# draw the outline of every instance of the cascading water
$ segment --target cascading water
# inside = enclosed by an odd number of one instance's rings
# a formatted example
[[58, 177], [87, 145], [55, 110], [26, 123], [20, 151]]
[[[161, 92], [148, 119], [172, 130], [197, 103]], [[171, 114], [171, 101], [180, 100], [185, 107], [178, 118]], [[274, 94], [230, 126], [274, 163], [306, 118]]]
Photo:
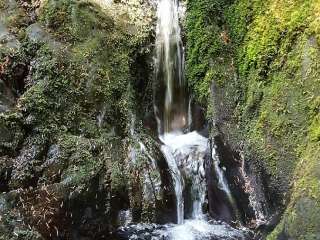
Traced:
[[176, 204], [177, 214], [176, 212], [177, 218], [177, 223], [179, 224], [183, 223], [184, 215], [184, 211], [183, 190], [183, 180], [174, 155], [173, 154], [169, 146], [163, 145], [161, 149], [168, 163], [168, 165], [171, 171], [175, 186]]
[[159, 133], [161, 134], [177, 130], [181, 130], [187, 126], [188, 122], [188, 100], [186, 92], [186, 87], [184, 75], [184, 58], [183, 45], [181, 39], [181, 32], [179, 24], [179, 17], [178, 4], [177, 0], [159, 0], [157, 15], [158, 19], [157, 26], [156, 51], [155, 72], [156, 83], [154, 96], [155, 100], [155, 112], [158, 122]]
[[[209, 146], [208, 139], [195, 132], [188, 132], [192, 121], [191, 106], [191, 102], [186, 91], [186, 85], [184, 77], [184, 54], [179, 23], [179, 2], [176, 0], [159, 0], [157, 15], [158, 19], [157, 26], [156, 51], [155, 74], [156, 79], [155, 90], [155, 112], [158, 122], [158, 129], [161, 141], [164, 144], [161, 149], [168, 163], [175, 186], [177, 216], [176, 220], [177, 224], [183, 224], [185, 218], [191, 219], [195, 220], [194, 225], [198, 225], [200, 220], [202, 227], [206, 225], [204, 214], [202, 209], [206, 200], [206, 186], [205, 171], [204, 167], [205, 159], [209, 151]], [[232, 195], [225, 178], [214, 151], [213, 150], [214, 170], [218, 179], [219, 188], [224, 192], [233, 207], [234, 206]], [[182, 228], [181, 226], [171, 229], [171, 239], [186, 239], [188, 234], [188, 239], [195, 239], [195, 233], [188, 226], [192, 226], [189, 219]]]
[[[186, 103], [187, 97], [185, 88], [184, 71], [184, 62], [183, 47], [181, 39], [181, 33], [179, 23], [178, 4], [177, 0], [159, 0], [157, 15], [158, 19], [157, 26], [156, 51], [155, 74], [156, 79], [155, 96], [155, 111], [158, 121], [158, 128], [159, 134], [164, 135], [174, 131], [180, 131], [188, 125], [188, 112]], [[167, 160], [169, 166], [171, 170], [174, 181], [177, 206], [177, 223], [182, 224], [184, 216], [183, 191], [183, 181], [174, 154], [169, 146], [163, 145], [161, 149]]]
[[159, 137], [162, 143], [161, 150], [167, 162], [171, 177], [173, 181], [176, 200], [176, 215], [175, 224], [161, 225], [149, 224], [140, 224], [120, 229], [120, 235], [126, 236], [120, 239], [152, 239], [175, 240], [203, 240], [218, 239], [235, 240], [246, 239], [244, 232], [232, 228], [226, 224], [218, 223], [213, 220], [209, 223], [204, 210], [207, 199], [207, 186], [205, 166], [205, 161], [208, 157], [213, 159], [213, 171], [217, 179], [217, 188], [223, 192], [230, 205], [235, 206], [233, 198], [216, 153], [213, 148], [211, 157], [208, 139], [195, 131], [190, 133], [190, 126], [192, 122], [191, 103], [188, 97], [184, 75], [184, 54], [179, 23], [179, 4], [177, 0], [159, 0], [157, 15], [158, 19], [157, 24], [155, 70], [154, 110], [158, 125]]
[[[202, 207], [205, 201], [206, 191], [206, 184], [205, 177], [204, 162], [208, 149], [208, 139], [200, 135], [196, 132], [192, 132], [184, 134], [174, 132], [165, 134], [161, 138], [163, 144], [162, 149], [167, 160], [174, 163], [178, 168], [179, 174], [175, 174], [173, 170], [172, 172], [175, 178], [179, 178], [182, 179], [174, 182], [184, 183], [186, 184], [181, 185], [182, 189], [177, 192], [176, 191], [178, 219], [177, 223], [179, 224], [183, 223], [184, 218], [199, 219], [203, 219], [204, 215], [202, 211]], [[189, 189], [185, 193], [183, 195], [183, 189]], [[188, 202], [185, 206], [184, 201]]]
[[[188, 124], [192, 122], [191, 105], [186, 92], [186, 86], [184, 76], [184, 54], [179, 23], [179, 4], [177, 0], [159, 0], [157, 15], [158, 19], [157, 26], [155, 74], [156, 79], [155, 92], [155, 97], [162, 96], [162, 99], [155, 99], [155, 113], [158, 119], [158, 126], [160, 138], [164, 144], [162, 147], [162, 152], [166, 158], [174, 179], [177, 208], [177, 223], [182, 225], [184, 218], [184, 213], [187, 209], [187, 216], [193, 218], [201, 218], [202, 214], [202, 206], [204, 202], [206, 187], [205, 179], [204, 162], [205, 155], [208, 150], [208, 140], [195, 132], [187, 133], [182, 133], [190, 130]], [[215, 163], [217, 176], [221, 185], [229, 198], [231, 199], [230, 193], [222, 172]], [[185, 198], [189, 204], [189, 214], [188, 211], [188, 206], [183, 203]], [[188, 188], [189, 191], [183, 195], [183, 189]], [[188, 182], [189, 186], [183, 183]]]
[[224, 175], [223, 168], [222, 170], [220, 166], [220, 161], [218, 156], [217, 155], [216, 151], [215, 146], [213, 146], [212, 151], [212, 156], [214, 168], [214, 170], [217, 176], [218, 180], [218, 188], [224, 192], [231, 206], [235, 212], [237, 211], [235, 201], [228, 186], [227, 180], [226, 179]]

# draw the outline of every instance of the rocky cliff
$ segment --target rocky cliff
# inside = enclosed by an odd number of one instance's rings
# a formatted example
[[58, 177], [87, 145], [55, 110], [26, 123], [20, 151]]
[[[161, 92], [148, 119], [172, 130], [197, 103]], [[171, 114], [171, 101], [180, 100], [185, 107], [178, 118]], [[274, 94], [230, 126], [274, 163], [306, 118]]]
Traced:
[[318, 239], [320, 235], [319, 228], [320, 207], [319, 198], [319, 154], [320, 150], [319, 133], [319, 98], [320, 94], [319, 69], [320, 50], [319, 13], [320, 2], [316, 1], [248, 1], [244, 0], [228, 1], [188, 1], [187, 16], [187, 73], [190, 86], [199, 102], [207, 109], [207, 115], [214, 125], [213, 134], [221, 135], [226, 143], [245, 161], [247, 172], [254, 171], [263, 187], [260, 199], [264, 204], [264, 212], [272, 221], [271, 226], [267, 227], [267, 232], [273, 229], [279, 216], [280, 222], [267, 239]]
[[[121, 212], [131, 207], [134, 219], [154, 220], [156, 216], [155, 203], [160, 208], [163, 195], [160, 180], [154, 168], [145, 166], [151, 159], [141, 155], [143, 151], [149, 151], [149, 147], [157, 149], [157, 144], [151, 137], [139, 137], [139, 133], [134, 133], [134, 128], [141, 129], [141, 119], [150, 112], [152, 99], [150, 52], [154, 32], [153, 25], [154, 6], [149, 2], [128, 1], [122, 2], [57, 0], [37, 1], [21, 1], [9, 0], [0, 2], [0, 158], [0, 239], [105, 239], [121, 221]], [[135, 164], [130, 163], [131, 154], [137, 155]], [[156, 158], [153, 151], [148, 156]], [[148, 145], [144, 148], [140, 147], [142, 143]], [[153, 183], [160, 185], [153, 189]]]

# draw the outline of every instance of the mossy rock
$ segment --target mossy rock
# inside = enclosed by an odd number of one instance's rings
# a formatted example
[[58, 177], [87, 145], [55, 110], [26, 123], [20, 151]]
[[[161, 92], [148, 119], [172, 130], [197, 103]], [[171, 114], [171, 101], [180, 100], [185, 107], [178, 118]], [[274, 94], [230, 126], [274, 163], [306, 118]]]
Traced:
[[[20, 214], [24, 221], [36, 229], [35, 231], [16, 228], [19, 239], [37, 239], [37, 231], [46, 239], [51, 239], [53, 235], [57, 235], [57, 228], [61, 237], [67, 239], [74, 233], [80, 238], [105, 238], [116, 225], [117, 214], [120, 209], [130, 207], [128, 196], [129, 181], [125, 161], [127, 157], [127, 146], [124, 140], [129, 134], [129, 123], [134, 110], [144, 99], [135, 100], [134, 96], [141, 94], [136, 82], [139, 77], [134, 75], [139, 67], [133, 60], [143, 55], [143, 59], [139, 58], [139, 64], [145, 65], [145, 56], [150, 50], [140, 48], [150, 42], [151, 27], [133, 22], [134, 14], [126, 12], [126, 3], [113, 3], [112, 12], [91, 1], [56, 1], [47, 0], [30, 10], [28, 1], [23, 7], [16, 5], [28, 19], [23, 26], [17, 20], [15, 25], [8, 22], [8, 27], [20, 40], [19, 48], [14, 51], [0, 51], [1, 59], [9, 59], [5, 65], [1, 62], [1, 80], [9, 84], [15, 101], [10, 110], [0, 114], [0, 155], [9, 162], [0, 166], [1, 181], [4, 172], [11, 171], [4, 191], [23, 188], [19, 191], [17, 202], [10, 208]], [[5, 238], [10, 239], [14, 234], [11, 226]], [[150, 80], [149, 73], [143, 72], [142, 76]], [[20, 69], [24, 69], [23, 74], [18, 75]], [[20, 81], [21, 85], [17, 84], [16, 79]], [[121, 10], [116, 9], [119, 4]], [[3, 12], [1, 7], [0, 18]], [[140, 80], [145, 85], [144, 79]]]
[[[266, 196], [270, 201], [270, 212], [285, 211], [282, 221], [269, 239], [317, 239], [319, 235], [318, 186], [317, 164], [315, 159], [319, 154], [319, 77], [320, 31], [314, 22], [319, 22], [318, 13], [319, 3], [314, 1], [297, 1], [293, 3], [286, 1], [251, 1], [245, 0], [212, 2], [204, 1], [188, 1], [187, 26], [187, 35], [188, 39], [187, 58], [189, 82], [199, 101], [207, 105], [214, 121], [223, 136], [236, 151], [243, 152], [247, 163], [252, 166], [263, 179]], [[213, 102], [207, 92], [212, 82]], [[218, 17], [210, 15], [214, 11]]]
[[23, 222], [21, 214], [18, 214], [17, 210], [15, 207], [18, 201], [19, 192], [13, 191], [9, 193], [0, 193], [0, 213], [1, 217], [0, 226], [0, 239], [3, 240], [41, 240], [45, 239], [34, 229], [31, 229]]
[[20, 114], [12, 113], [1, 113], [0, 116], [0, 154], [14, 154], [21, 143], [24, 136], [24, 131], [22, 127], [21, 119], [21, 115]]
[[318, 239], [320, 235], [320, 201], [319, 203], [320, 195], [320, 167], [319, 162], [320, 146], [318, 142], [307, 146], [302, 157], [301, 161], [297, 167], [296, 181], [294, 185], [290, 203], [279, 225], [275, 230], [267, 239], [280, 239], [283, 237], [302, 240], [307, 239]]

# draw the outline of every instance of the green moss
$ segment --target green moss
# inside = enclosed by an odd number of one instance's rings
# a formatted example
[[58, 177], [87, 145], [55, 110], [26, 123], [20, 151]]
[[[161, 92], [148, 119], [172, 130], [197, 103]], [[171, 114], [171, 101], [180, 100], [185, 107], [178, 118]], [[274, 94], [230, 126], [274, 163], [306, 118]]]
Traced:
[[97, 170], [102, 167], [103, 159], [97, 159], [92, 151], [92, 142], [88, 139], [81, 137], [69, 135], [63, 135], [59, 137], [57, 144], [60, 148], [61, 154], [60, 152], [61, 161], [64, 165], [65, 170], [62, 173], [61, 180], [65, 183], [75, 185], [88, 182], [88, 179], [95, 176], [96, 173], [100, 171]]
[[[109, 132], [112, 125], [117, 133], [124, 134], [129, 115], [128, 93], [132, 91], [130, 83], [133, 78], [131, 74], [131, 55], [139, 46], [135, 44], [139, 41], [133, 40], [135, 36], [129, 36], [128, 32], [123, 27], [116, 24], [113, 19], [101, 8], [86, 1], [49, 1], [45, 2], [40, 15], [41, 21], [65, 43], [54, 50], [49, 44], [44, 44], [36, 53], [34, 58], [38, 59], [31, 75], [32, 85], [19, 101], [19, 106], [26, 118], [31, 120], [25, 123], [36, 128], [44, 134], [55, 135], [62, 131], [69, 131], [75, 134], [81, 133], [88, 137], [95, 137], [105, 131]], [[96, 119], [100, 113], [105, 116], [102, 130], [98, 128]]]
[[[237, 110], [243, 134], [248, 143], [265, 162], [263, 164], [267, 172], [272, 176], [269, 185], [274, 186], [277, 193], [286, 184], [284, 194], [288, 191], [290, 182], [294, 181], [297, 174], [298, 162], [302, 154], [309, 154], [300, 150], [302, 146], [310, 145], [309, 140], [318, 141], [318, 128], [319, 124], [315, 113], [316, 97], [319, 90], [318, 77], [320, 73], [316, 66], [318, 65], [315, 56], [319, 56], [319, 49], [312, 36], [316, 31], [310, 24], [317, 14], [312, 10], [317, 4], [312, 1], [306, 1], [291, 3], [287, 1], [266, 1], [262, 4], [258, 4], [253, 1], [235, 1], [227, 11], [227, 19], [233, 36], [241, 39], [241, 41], [235, 39], [236, 47], [236, 58], [238, 67], [240, 84], [243, 94]], [[282, 234], [297, 239], [309, 239], [307, 228], [311, 227], [317, 220], [313, 219], [314, 213], [306, 212], [304, 217], [302, 212], [294, 206], [289, 206], [284, 220], [273, 235], [277, 237]], [[297, 208], [307, 207], [310, 202], [308, 196], [304, 196], [294, 199], [294, 195], [301, 191], [296, 187], [293, 191], [292, 204], [301, 205]], [[312, 179], [307, 180], [306, 172], [303, 176], [306, 185], [311, 185]], [[298, 222], [298, 219], [310, 219], [303, 224]], [[310, 162], [313, 158], [306, 158], [305, 161]], [[294, 230], [296, 224], [302, 227]], [[315, 228], [309, 232], [315, 234]], [[314, 165], [308, 167], [314, 170]], [[254, 11], [248, 11], [250, 7]]]
[[310, 137], [312, 141], [320, 141], [320, 115], [318, 115], [313, 121], [309, 129], [309, 131]]
[[2, 10], [5, 9], [6, 5], [6, 2], [5, 1], [1, 1], [0, 6], [1, 11]]
[[320, 179], [319, 162], [317, 158], [320, 152], [320, 147], [319, 143], [312, 143], [306, 147], [302, 155], [302, 159], [297, 168], [296, 173], [296, 178], [290, 203], [280, 223], [275, 230], [267, 239], [273, 240], [282, 235], [287, 237], [301, 240], [312, 239], [317, 239], [320, 233], [319, 231], [320, 227], [319, 223], [320, 221]]
[[[238, 111], [245, 125], [252, 129], [248, 138], [252, 139], [265, 138], [265, 141], [257, 141], [254, 145], [263, 151], [262, 156], [268, 155], [263, 149], [270, 150], [269, 145], [278, 152], [279, 146], [283, 146], [287, 152], [294, 152], [298, 145], [304, 141], [308, 128], [309, 123], [313, 121], [310, 112], [310, 106], [314, 97], [318, 91], [316, 74], [319, 74], [314, 64], [313, 55], [319, 55], [318, 51], [314, 51], [315, 47], [310, 42], [310, 34], [305, 32], [309, 22], [312, 18], [311, 9], [315, 6], [309, 1], [304, 1], [303, 4], [295, 3], [294, 5], [283, 2], [276, 3], [272, 1], [268, 1], [263, 4], [250, 3], [246, 1], [237, 1], [227, 11], [227, 17], [233, 37], [243, 34], [242, 41], [238, 41], [237, 58], [241, 84], [244, 94]], [[282, 160], [277, 165], [280, 172], [282, 161], [291, 171], [284, 174], [292, 176], [294, 162], [286, 163]], [[248, 7], [254, 8], [252, 12], [248, 12]], [[249, 25], [247, 29], [241, 26]], [[273, 175], [280, 175], [277, 171]], [[308, 98], [312, 101], [304, 101]]]
[[193, 91], [198, 101], [204, 106], [208, 103], [208, 99], [210, 94], [210, 88], [212, 81], [216, 80], [219, 81], [224, 78], [227, 73], [222, 71], [221, 72], [220, 63], [224, 59], [216, 59], [223, 51], [227, 56], [228, 52], [227, 42], [224, 42], [223, 36], [224, 32], [222, 24], [223, 23], [222, 14], [221, 14], [225, 5], [225, 1], [210, 1], [202, 0], [200, 1], [188, 1], [187, 6], [187, 20], [186, 24], [187, 34], [187, 52], [186, 73], [189, 86]]
[[21, 115], [13, 112], [12, 112], [4, 114], [0, 114], [0, 154], [3, 155], [9, 154], [10, 155], [14, 155], [18, 149], [21, 143], [24, 136], [24, 131], [22, 127], [22, 122]]
[[[209, 98], [208, 89], [213, 82], [214, 94], [213, 112], [218, 120], [227, 115], [219, 124], [221, 129], [233, 146], [238, 146], [240, 142], [244, 142], [245, 159], [259, 159], [251, 162], [264, 170], [269, 192], [277, 207], [281, 206], [290, 190], [290, 184], [301, 184], [292, 190], [291, 202], [281, 223], [269, 239], [276, 239], [280, 236], [297, 239], [313, 239], [317, 236], [318, 208], [318, 179], [306, 172], [299, 172], [300, 168], [306, 170], [315, 171], [314, 156], [319, 155], [319, 94], [320, 90], [319, 77], [319, 59], [320, 55], [319, 44], [319, 14], [320, 4], [314, 1], [276, 1], [272, 0], [262, 1], [237, 0], [233, 2], [209, 3], [202, 1], [188, 3], [187, 26], [188, 47], [187, 49], [188, 79], [199, 100], [206, 104]], [[210, 15], [210, 6], [214, 6], [216, 17]], [[225, 44], [226, 36], [230, 36], [229, 44]], [[237, 78], [229, 77], [236, 72]], [[298, 163], [303, 157], [304, 165]], [[305, 214], [300, 210], [306, 208]]]
[[[141, 90], [141, 85], [147, 85], [148, 72], [140, 69], [140, 65], [147, 69], [145, 60], [148, 50], [141, 50], [141, 45], [149, 42], [150, 27], [137, 24], [133, 20], [133, 13], [127, 13], [127, 3], [114, 3], [112, 7], [123, 5], [121, 10], [116, 9], [111, 13], [90, 1], [62, 0], [41, 0], [41, 8], [37, 9], [37, 23], [29, 27], [25, 35], [21, 34], [21, 47], [14, 52], [1, 52], [0, 59], [10, 58], [10, 64], [0, 76], [11, 82], [17, 75], [19, 67], [23, 66], [26, 70], [19, 80], [26, 84], [17, 94], [17, 104], [12, 112], [20, 117], [15, 118], [8, 112], [0, 116], [0, 155], [8, 155], [14, 159], [14, 163], [19, 162], [19, 166], [13, 165], [12, 178], [9, 183], [10, 190], [31, 185], [37, 189], [43, 185], [62, 188], [59, 192], [70, 195], [64, 203], [71, 201], [73, 207], [78, 202], [84, 202], [86, 207], [90, 206], [107, 210], [100, 213], [106, 226], [116, 217], [118, 208], [127, 207], [128, 190], [131, 178], [127, 160], [128, 146], [124, 146], [122, 139], [128, 136], [128, 128], [133, 112], [142, 101], [135, 99], [138, 94], [145, 97], [145, 92]], [[32, 155], [38, 148], [42, 150], [36, 157]], [[126, 199], [117, 204], [113, 199]], [[79, 209], [75, 209], [73, 213], [80, 214]], [[22, 216], [27, 209], [23, 206]], [[45, 226], [45, 234], [50, 234]], [[140, 76], [134, 76], [137, 71]], [[156, 173], [151, 173], [153, 179]], [[145, 207], [149, 204], [146, 199]], [[133, 62], [138, 58], [138, 63]], [[139, 198], [141, 204], [143, 198]], [[141, 10], [140, 4], [137, 9]]]
[[71, 29], [68, 28], [68, 24], [73, 21], [71, 21], [71, 17], [72, 5], [76, 3], [75, 2], [70, 0], [66, 1], [52, 1], [48, 0], [50, 1], [46, 1], [44, 6], [40, 15], [40, 19], [47, 27], [53, 31], [55, 31], [57, 35], [65, 35], [66, 31], [68, 34]]
[[27, 67], [32, 59], [35, 55], [40, 45], [33, 43], [23, 42], [20, 48], [16, 50], [5, 48], [1, 49], [0, 52], [1, 63], [0, 63], [3, 67], [1, 74], [1, 78], [12, 91], [15, 96], [19, 96], [24, 92], [25, 88], [23, 81], [25, 76], [27, 72]]
[[9, 28], [11, 32], [15, 32], [26, 25], [29, 20], [27, 14], [21, 6], [15, 2], [10, 1], [6, 0], [2, 0], [0, 4], [0, 9], [2, 12], [2, 23]]
[[[79, 85], [77, 85], [78, 77], [77, 73], [81, 73], [80, 66], [65, 60], [65, 53], [55, 53], [47, 47], [43, 45], [37, 53], [37, 58], [41, 60], [36, 63], [35, 70], [32, 75], [32, 84], [33, 84], [19, 100], [19, 106], [26, 118], [26, 124], [35, 127], [44, 134], [54, 134], [61, 129], [61, 125], [68, 129], [72, 129], [79, 121], [79, 116], [80, 104], [77, 99], [84, 96]], [[68, 100], [66, 97], [68, 94]]]
[[111, 165], [110, 171], [111, 175], [110, 177], [111, 181], [111, 187], [114, 192], [127, 190], [129, 179], [125, 171], [123, 163], [121, 165], [121, 162], [114, 161]]

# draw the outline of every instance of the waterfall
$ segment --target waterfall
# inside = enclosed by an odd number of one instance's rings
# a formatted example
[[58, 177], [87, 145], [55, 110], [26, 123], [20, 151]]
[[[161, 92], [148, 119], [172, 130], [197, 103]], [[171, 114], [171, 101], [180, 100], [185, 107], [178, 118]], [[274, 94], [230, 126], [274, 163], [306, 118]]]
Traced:
[[174, 180], [175, 188], [174, 186], [176, 197], [177, 221], [178, 225], [183, 223], [184, 215], [184, 211], [183, 190], [183, 180], [181, 174], [174, 156], [169, 146], [165, 145], [164, 144], [161, 148], [161, 149], [168, 163], [168, 165], [172, 172], [172, 175]]
[[[185, 218], [198, 219], [202, 219], [204, 215], [202, 211], [205, 200], [206, 192], [206, 183], [204, 165], [205, 156], [209, 149], [208, 139], [195, 132], [189, 132], [192, 121], [191, 102], [186, 91], [186, 85], [184, 75], [184, 51], [181, 36], [181, 30], [179, 24], [179, 4], [178, 0], [159, 0], [157, 14], [158, 19], [157, 23], [156, 42], [154, 106], [156, 116], [158, 124], [158, 131], [163, 145], [161, 149], [167, 161], [175, 187], [176, 203], [176, 222], [181, 225]], [[221, 168], [213, 151], [214, 169], [216, 175], [219, 180], [219, 188], [224, 191], [228, 199], [233, 202], [232, 197]]]
[[183, 46], [181, 38], [181, 32], [179, 24], [178, 0], [160, 0], [158, 3], [158, 9], [157, 14], [158, 20], [157, 24], [156, 41], [155, 77], [156, 78], [155, 95], [155, 111], [159, 126], [159, 134], [170, 132], [176, 130], [182, 130], [187, 126], [188, 122], [188, 101], [186, 91], [186, 87], [184, 75], [184, 55]]
[[220, 160], [216, 151], [216, 146], [214, 145], [211, 150], [211, 155], [213, 162], [214, 167], [214, 171], [216, 175], [218, 180], [217, 187], [222, 191], [223, 191], [227, 198], [227, 200], [231, 207], [231, 210], [235, 213], [239, 212], [238, 211], [235, 201], [233, 197], [226, 178], [224, 174], [224, 170], [226, 170], [220, 167]]
[[[164, 144], [162, 148], [165, 156], [170, 165], [168, 166], [174, 165], [173, 178], [179, 178], [176, 182], [179, 186], [179, 192], [176, 192], [177, 198], [178, 223], [183, 223], [183, 218], [178, 218], [183, 216], [185, 211], [188, 218], [197, 219], [202, 219], [204, 215], [202, 211], [202, 206], [205, 202], [206, 188], [204, 162], [208, 149], [208, 139], [195, 132], [191, 132], [186, 134], [172, 133], [166, 134], [160, 138]], [[188, 187], [190, 189], [184, 195], [182, 190]], [[189, 201], [189, 206], [184, 206], [184, 200]], [[176, 171], [176, 165], [178, 168]]]
[[[174, 185], [175, 203], [176, 210], [175, 219], [169, 219], [177, 224], [158, 225], [154, 224], [139, 224], [121, 228], [118, 233], [124, 239], [143, 239], [186, 240], [204, 240], [219, 239], [232, 240], [236, 239], [243, 240], [248, 239], [243, 231], [234, 229], [228, 225], [212, 220], [208, 221], [205, 208], [211, 203], [217, 208], [223, 207], [223, 212], [229, 212], [228, 207], [236, 208], [234, 199], [224, 174], [224, 170], [221, 166], [219, 157], [215, 150], [210, 148], [209, 140], [196, 131], [191, 131], [193, 113], [191, 107], [191, 101], [187, 93], [184, 75], [184, 53], [179, 22], [179, 5], [178, 0], [158, 0], [155, 67], [154, 102], [154, 111], [158, 126], [159, 138], [162, 142], [161, 151], [167, 162], [167, 177], [172, 179]], [[208, 179], [213, 183], [210, 187], [215, 202], [209, 202]], [[143, 152], [150, 158], [144, 145], [140, 144]]]
[[[158, 123], [159, 134], [167, 134], [174, 131], [181, 131], [188, 123], [188, 115], [186, 103], [186, 96], [184, 76], [184, 62], [183, 45], [181, 39], [181, 32], [179, 24], [178, 0], [159, 0], [157, 15], [158, 19], [157, 26], [155, 73], [156, 82], [155, 91], [155, 111]], [[180, 224], [183, 222], [184, 216], [183, 191], [183, 180], [174, 155], [170, 146], [163, 145], [161, 149], [166, 158], [171, 171], [175, 186], [177, 217], [176, 223]]]

